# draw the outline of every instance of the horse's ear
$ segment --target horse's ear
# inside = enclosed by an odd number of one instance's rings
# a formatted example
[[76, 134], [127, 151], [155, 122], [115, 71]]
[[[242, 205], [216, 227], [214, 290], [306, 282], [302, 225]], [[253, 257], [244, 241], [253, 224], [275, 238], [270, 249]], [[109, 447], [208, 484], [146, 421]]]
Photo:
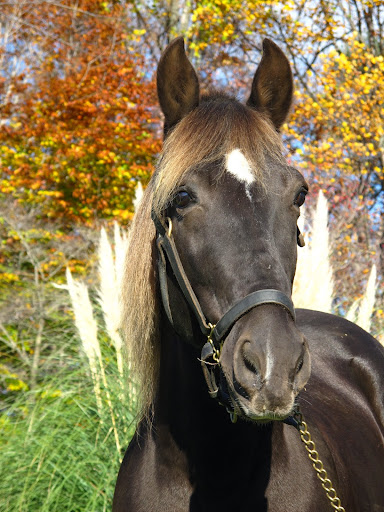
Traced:
[[293, 82], [291, 68], [288, 60], [280, 48], [275, 43], [268, 39], [264, 39], [263, 44], [263, 55], [260, 63], [257, 69], [253, 80], [251, 94], [246, 104], [254, 109], [267, 113], [271, 119], [277, 131], [285, 121], [289, 112], [292, 101], [293, 89]]
[[184, 41], [182, 37], [178, 37], [166, 48], [159, 62], [157, 73], [157, 89], [160, 105], [165, 117], [164, 134], [166, 135], [168, 131], [199, 104], [199, 82], [195, 70], [186, 55], [184, 47]]

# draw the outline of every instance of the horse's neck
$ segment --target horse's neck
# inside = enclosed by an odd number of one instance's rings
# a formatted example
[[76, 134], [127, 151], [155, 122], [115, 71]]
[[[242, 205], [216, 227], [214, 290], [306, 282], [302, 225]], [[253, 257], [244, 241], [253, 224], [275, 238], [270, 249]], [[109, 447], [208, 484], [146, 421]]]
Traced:
[[206, 478], [212, 482], [212, 463], [216, 470], [220, 468], [219, 475], [220, 485], [226, 485], [226, 478], [243, 480], [244, 475], [255, 477], [258, 470], [256, 466], [260, 466], [261, 479], [265, 479], [266, 469], [270, 463], [272, 426], [266, 425], [261, 427], [239, 420], [236, 424], [232, 423], [229, 415], [223, 406], [209, 396], [199, 360], [200, 352], [180, 339], [169, 329], [163, 333], [159, 391], [155, 409], [155, 423], [166, 426], [178, 446], [186, 455], [190, 466], [194, 468], [202, 481]]

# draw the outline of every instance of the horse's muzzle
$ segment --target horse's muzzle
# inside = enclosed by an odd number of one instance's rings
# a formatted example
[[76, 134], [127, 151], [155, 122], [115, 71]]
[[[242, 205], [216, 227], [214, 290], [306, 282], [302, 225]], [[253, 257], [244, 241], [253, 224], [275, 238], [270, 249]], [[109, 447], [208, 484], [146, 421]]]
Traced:
[[[281, 322], [286, 314], [282, 311], [272, 313], [270, 308], [267, 315], [262, 315], [261, 308], [251, 313], [239, 321], [239, 325], [235, 327], [225, 343], [221, 354], [220, 363], [226, 379], [231, 401], [236, 404], [237, 413], [254, 420], [281, 420], [290, 415], [294, 406], [295, 398], [308, 381], [310, 374], [310, 358], [307, 341], [291, 319], [285, 319], [285, 324], [283, 329]], [[267, 317], [272, 314], [272, 318]]]

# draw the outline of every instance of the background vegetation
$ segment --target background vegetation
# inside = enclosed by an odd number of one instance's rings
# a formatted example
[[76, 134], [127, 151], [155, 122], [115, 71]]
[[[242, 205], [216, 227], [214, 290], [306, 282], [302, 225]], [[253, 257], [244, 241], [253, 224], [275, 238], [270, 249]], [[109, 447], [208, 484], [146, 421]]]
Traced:
[[[311, 212], [320, 189], [328, 201], [330, 262], [333, 272], [332, 311], [344, 315], [363, 295], [373, 262], [377, 265], [376, 300], [370, 328], [375, 335], [384, 331], [383, 295], [384, 243], [384, 0], [291, 0], [287, 1], [203, 0], [102, 1], [86, 0], [0, 0], [0, 391], [0, 511], [108, 510], [117, 468], [132, 431], [135, 406], [128, 370], [122, 378], [116, 333], [100, 303], [96, 253], [101, 225], [110, 226], [114, 218], [127, 227], [133, 215], [135, 191], [139, 183], [146, 186], [153, 169], [153, 162], [161, 146], [161, 116], [156, 102], [154, 74], [161, 51], [172, 38], [183, 33], [189, 54], [206, 88], [217, 86], [244, 98], [260, 56], [262, 38], [270, 37], [282, 47], [290, 59], [295, 74], [295, 106], [290, 122], [283, 131], [290, 161], [302, 170], [312, 188], [307, 207]], [[99, 349], [91, 359], [76, 329], [73, 308], [67, 291], [54, 286], [68, 283], [64, 272], [68, 266], [75, 279], [85, 279], [90, 291]]]

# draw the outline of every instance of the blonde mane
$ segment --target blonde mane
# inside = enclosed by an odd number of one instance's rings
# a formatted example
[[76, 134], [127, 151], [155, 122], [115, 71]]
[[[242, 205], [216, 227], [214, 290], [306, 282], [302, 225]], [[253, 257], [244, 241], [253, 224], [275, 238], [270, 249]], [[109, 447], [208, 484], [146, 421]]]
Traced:
[[281, 140], [269, 120], [261, 114], [242, 105], [235, 100], [221, 94], [217, 94], [202, 99], [201, 105], [183, 119], [166, 139], [156, 172], [146, 190], [132, 224], [130, 232], [123, 289], [123, 311], [122, 326], [127, 346], [132, 376], [138, 388], [140, 417], [149, 417], [158, 382], [160, 356], [159, 317], [160, 306], [156, 283], [155, 229], [151, 217], [152, 207], [159, 216], [188, 171], [203, 164], [220, 160], [235, 149], [240, 149], [252, 166], [255, 175], [261, 183], [266, 170], [265, 159], [266, 154], [277, 160], [283, 160], [283, 150]]

